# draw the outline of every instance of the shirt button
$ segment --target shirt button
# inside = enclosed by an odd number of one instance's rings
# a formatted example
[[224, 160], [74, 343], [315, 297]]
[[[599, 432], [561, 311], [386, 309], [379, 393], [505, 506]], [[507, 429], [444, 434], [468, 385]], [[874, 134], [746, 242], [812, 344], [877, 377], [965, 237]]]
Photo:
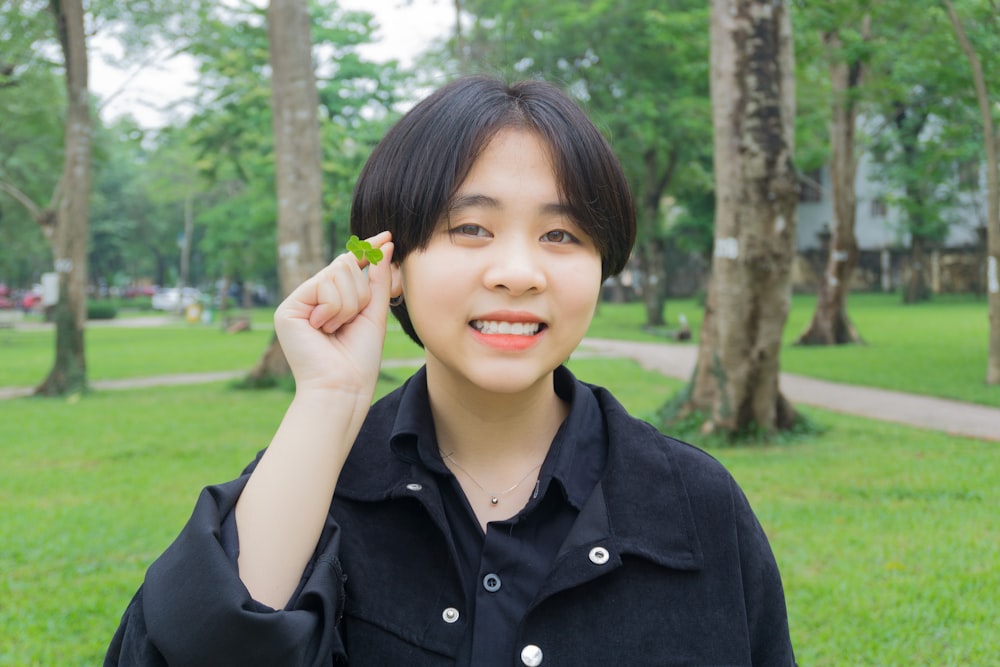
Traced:
[[422, 486], [421, 484], [415, 483], [411, 483], [406, 486], [407, 489], [411, 491], [421, 491], [423, 487]]
[[527, 667], [537, 667], [542, 664], [543, 654], [541, 650], [537, 645], [530, 644], [523, 647], [520, 655], [522, 663]]
[[442, 616], [443, 620], [447, 623], [452, 624], [458, 621], [460, 614], [458, 610], [452, 607], [448, 607], [442, 612]]
[[609, 558], [609, 554], [608, 550], [602, 547], [594, 547], [589, 553], [589, 558], [591, 562], [597, 565], [602, 565], [608, 562]]
[[490, 572], [489, 574], [485, 575], [482, 581], [484, 588], [489, 592], [493, 593], [500, 590], [502, 584], [499, 575]]

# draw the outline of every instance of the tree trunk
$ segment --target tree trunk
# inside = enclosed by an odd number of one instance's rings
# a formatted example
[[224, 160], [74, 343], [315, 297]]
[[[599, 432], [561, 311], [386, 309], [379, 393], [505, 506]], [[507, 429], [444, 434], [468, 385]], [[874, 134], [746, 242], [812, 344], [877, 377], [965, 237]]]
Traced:
[[779, 357], [782, 332], [790, 306], [790, 274], [794, 253], [798, 183], [792, 163], [794, 147], [794, 73], [791, 27], [786, 5], [765, 0], [712, 0], [711, 92], [713, 104], [716, 192], [715, 240], [710, 284], [696, 368], [687, 409], [706, 413], [705, 431], [718, 429], [734, 435], [754, 427], [769, 431], [792, 426], [795, 411], [779, 390]]
[[[272, 72], [272, 123], [275, 146], [276, 172], [279, 289], [283, 299], [299, 284], [323, 267], [322, 181], [317, 92], [313, 69], [308, 3], [304, 0], [271, 0], [268, 10], [268, 25], [270, 60]], [[290, 369], [275, 336], [249, 376], [252, 383], [267, 383], [290, 374]]]
[[644, 171], [641, 185], [639, 219], [641, 228], [640, 239], [640, 266], [643, 278], [642, 287], [643, 298], [646, 309], [646, 327], [652, 328], [666, 326], [665, 311], [667, 296], [666, 248], [662, 238], [661, 203], [664, 193], [670, 184], [679, 159], [679, 150], [674, 146], [665, 157], [665, 164], [661, 165], [656, 150], [650, 149], [643, 155]]
[[88, 84], [88, 69], [84, 25], [84, 12], [81, 0], [52, 0], [51, 5], [65, 59], [67, 98], [64, 169], [57, 189], [55, 225], [51, 232], [55, 268], [59, 276], [59, 298], [55, 307], [56, 351], [54, 364], [47, 377], [36, 389], [37, 394], [58, 395], [85, 390], [87, 385], [84, 340], [86, 316], [87, 252], [91, 174], [91, 129]]
[[646, 314], [646, 321], [645, 326], [651, 328], [665, 326], [665, 275], [663, 242], [659, 239], [651, 238], [644, 243], [640, 249], [640, 266], [642, 273], [642, 293]]
[[986, 226], [987, 246], [987, 291], [989, 302], [989, 320], [990, 324], [987, 363], [987, 384], [1000, 384], [1000, 163], [997, 130], [994, 126], [984, 74], [980, 60], [968, 39], [951, 1], [942, 0], [960, 45], [970, 64], [983, 126], [987, 173], [987, 222]]
[[[834, 222], [824, 277], [819, 286], [817, 306], [809, 326], [796, 343], [806, 345], [830, 345], [862, 342], [850, 320], [846, 310], [852, 275], [858, 262], [859, 250], [855, 233], [856, 201], [855, 183], [857, 164], [854, 153], [857, 106], [853, 96], [863, 77], [863, 64], [859, 62], [849, 63], [841, 59], [834, 59], [830, 65], [833, 101], [830, 126], [831, 148], [830, 169]], [[825, 43], [835, 52], [842, 48], [840, 35], [835, 31], [824, 36]], [[870, 16], [865, 16], [862, 33], [867, 35]]]
[[931, 290], [927, 278], [929, 264], [928, 243], [927, 238], [913, 233], [911, 240], [909, 267], [903, 294], [903, 303], [912, 304], [929, 300], [931, 296]]

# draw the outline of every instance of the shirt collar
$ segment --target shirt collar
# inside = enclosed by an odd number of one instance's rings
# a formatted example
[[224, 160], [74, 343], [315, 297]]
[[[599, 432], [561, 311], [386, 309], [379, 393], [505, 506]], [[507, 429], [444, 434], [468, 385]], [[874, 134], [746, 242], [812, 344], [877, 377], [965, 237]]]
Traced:
[[[550, 479], [557, 482], [567, 501], [578, 510], [583, 507], [600, 477], [607, 459], [607, 434], [599, 403], [593, 392], [579, 382], [567, 368], [560, 365], [553, 374], [554, 389], [557, 395], [570, 406], [569, 413], [558, 430], [539, 474], [542, 496]], [[411, 378], [403, 392], [391, 435], [390, 444], [395, 454], [406, 462], [417, 465], [437, 474], [450, 474], [440, 457], [429, 402], [425, 367]]]
[[[721, 475], [732, 480], [720, 465], [706, 465], [706, 456], [691, 446], [666, 438], [650, 425], [632, 418], [607, 390], [574, 381], [574, 404], [581, 395], [595, 397], [607, 442], [606, 464], [601, 476], [603, 489], [594, 500], [601, 518], [600, 537], [613, 539], [624, 553], [638, 554], [669, 566], [684, 569], [699, 569], [703, 558], [689, 493], [716, 487], [717, 481], [709, 482], [701, 478]], [[424, 423], [431, 424], [424, 372], [420, 371], [401, 387], [374, 404], [357, 439], [364, 445], [353, 448], [338, 482], [336, 496], [362, 502], [377, 502], [400, 497], [416, 498], [423, 502], [442, 529], [446, 531], [446, 520], [438, 502], [419, 490], [422, 484], [432, 483], [432, 476], [420, 462], [413, 437], [410, 447], [405, 441], [416, 433], [413, 408], [423, 405]], [[406, 396], [411, 402], [409, 409], [403, 409], [402, 400]], [[386, 450], [386, 443], [391, 443], [393, 454]]]

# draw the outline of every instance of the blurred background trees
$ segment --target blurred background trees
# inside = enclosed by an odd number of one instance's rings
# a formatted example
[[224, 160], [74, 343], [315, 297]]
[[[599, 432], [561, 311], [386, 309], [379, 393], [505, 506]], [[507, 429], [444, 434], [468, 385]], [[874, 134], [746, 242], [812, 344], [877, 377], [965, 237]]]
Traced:
[[[907, 302], [928, 298], [936, 289], [937, 256], [943, 248], [964, 243], [980, 248], [971, 288], [989, 298], [992, 327], [991, 364], [1000, 365], [999, 229], [989, 206], [986, 136], [997, 131], [999, 73], [992, 55], [1000, 44], [997, 6], [992, 0], [787, 3], [795, 49], [794, 164], [800, 204], [825, 201], [800, 218], [791, 280], [818, 293], [815, 317], [799, 340], [812, 344], [843, 344], [861, 340], [849, 321], [850, 292], [860, 287], [897, 289]], [[374, 41], [377, 25], [369, 12], [344, 10], [335, 0], [315, 0], [307, 6], [319, 147], [320, 235], [307, 242], [317, 261], [326, 261], [344, 244], [351, 191], [357, 172], [386, 127], [424, 91], [461, 72], [484, 71], [512, 77], [543, 77], [561, 84], [579, 100], [609, 137], [626, 168], [640, 207], [639, 243], [626, 279], [609, 284], [609, 296], [643, 300], [647, 327], [670, 334], [678, 325], [665, 305], [672, 294], [706, 294], [716, 226], [717, 176], [713, 161], [712, 101], [709, 93], [710, 5], [692, 0], [549, 0], [422, 0], [447, 4], [452, 11], [438, 41], [410, 66], [366, 59], [362, 48]], [[284, 292], [281, 263], [276, 130], [271, 96], [289, 77], [272, 64], [266, 1], [147, 0], [140, 11], [127, 3], [93, 0], [82, 20], [92, 57], [111, 61], [142, 79], [155, 79], [158, 64], [181, 58], [197, 71], [192, 92], [180, 100], [163, 99], [167, 120], [156, 128], [101, 112], [108, 99], [89, 94], [90, 183], [83, 287], [94, 297], [137, 287], [195, 285], [217, 296], [214, 306], [251, 304], [251, 286], [276, 298]], [[37, 220], [51, 220], [72, 189], [62, 182], [69, 112], [66, 60], [56, 19], [68, 1], [0, 0], [0, 284], [28, 290], [56, 267], [62, 251], [55, 251]], [[861, 254], [881, 251], [883, 284], [873, 286]], [[874, 243], [863, 227], [878, 217], [882, 236]], [[948, 5], [965, 33], [967, 49], [958, 38]], [[979, 54], [979, 86], [968, 53]], [[798, 274], [812, 260], [812, 283]]]

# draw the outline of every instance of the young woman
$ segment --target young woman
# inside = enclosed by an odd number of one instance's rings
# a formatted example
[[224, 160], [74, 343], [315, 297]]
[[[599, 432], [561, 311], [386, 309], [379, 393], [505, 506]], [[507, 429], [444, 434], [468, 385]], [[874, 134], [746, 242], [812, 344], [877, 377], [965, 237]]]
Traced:
[[[276, 310], [275, 327], [296, 379], [296, 393], [271, 444], [237, 481], [206, 489], [182, 534], [150, 568], [113, 641], [105, 664], [248, 665], [794, 665], [779, 574], [765, 535], [733, 478], [711, 457], [629, 416], [606, 390], [577, 381], [563, 365], [590, 325], [603, 280], [623, 268], [635, 238], [634, 208], [625, 179], [609, 145], [581, 110], [555, 87], [538, 81], [512, 85], [476, 76], [447, 85], [411, 110], [378, 145], [358, 180], [351, 229], [385, 254], [376, 266], [347, 252], [294, 291]], [[389, 309], [426, 352], [426, 365], [404, 386], [372, 405]]]

